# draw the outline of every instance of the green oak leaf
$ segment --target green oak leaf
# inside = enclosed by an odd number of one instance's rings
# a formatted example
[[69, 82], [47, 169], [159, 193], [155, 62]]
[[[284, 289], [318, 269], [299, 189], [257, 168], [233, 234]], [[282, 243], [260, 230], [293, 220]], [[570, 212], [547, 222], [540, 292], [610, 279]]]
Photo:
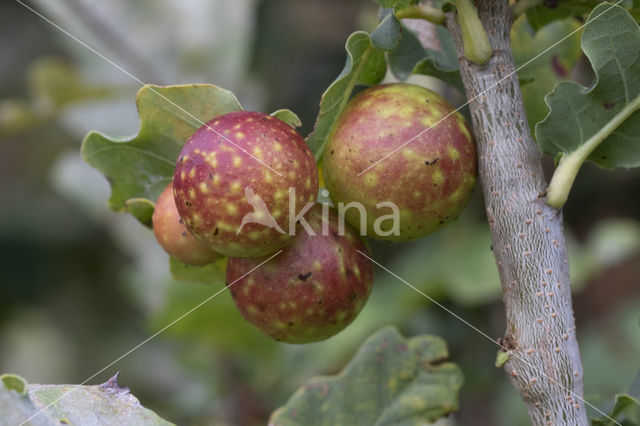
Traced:
[[640, 371], [635, 378], [627, 393], [616, 395], [614, 399], [609, 406], [611, 407], [608, 413], [608, 417], [595, 418], [591, 420], [591, 426], [613, 426], [615, 423], [611, 419], [616, 420], [619, 424], [628, 425], [640, 425]]
[[425, 335], [404, 339], [394, 327], [386, 327], [368, 338], [342, 372], [336, 376], [314, 378], [296, 392], [285, 405], [274, 412], [269, 422], [269, 426], [318, 425], [326, 426], [353, 425], [420, 425], [431, 422], [458, 409], [458, 392], [464, 379], [458, 365], [445, 361], [448, 355], [445, 342], [440, 337]]
[[377, 3], [382, 7], [385, 8], [402, 8], [417, 4], [419, 0], [373, 0]]
[[[552, 22], [572, 17], [581, 18], [586, 16], [597, 6], [602, 3], [602, 0], [563, 0], [558, 2], [556, 6], [552, 8], [542, 4], [531, 7], [526, 10], [526, 17], [533, 29], [537, 31]], [[640, 1], [636, 0], [625, 0], [620, 4], [628, 9], [636, 21], [640, 20]]]
[[[615, 396], [613, 407], [606, 417], [595, 418], [591, 420], [591, 426], [614, 426], [615, 423], [610, 419], [614, 419], [620, 423], [618, 424], [631, 425], [638, 425], [640, 420], [640, 401], [632, 396], [625, 394], [619, 394]], [[628, 419], [623, 417], [629, 417]]]
[[[544, 100], [545, 94], [551, 92], [557, 83], [568, 77], [571, 71], [581, 56], [580, 40], [577, 34], [566, 38], [580, 27], [576, 20], [570, 19], [556, 21], [551, 23], [532, 35], [528, 23], [522, 15], [514, 23], [511, 30], [511, 39], [514, 61], [517, 67], [523, 66], [518, 72], [518, 77], [526, 82], [521, 88], [529, 125], [531, 129], [547, 115], [547, 106]], [[555, 44], [561, 39], [565, 40], [561, 43]]]
[[[574, 82], [562, 82], [544, 99], [550, 109], [547, 117], [535, 126], [535, 134], [541, 149], [546, 154], [567, 156], [579, 150], [586, 142], [606, 125], [627, 112], [640, 95], [640, 29], [638, 25], [624, 8], [604, 3], [595, 8], [587, 20], [581, 42], [582, 49], [591, 62], [596, 77], [593, 86], [588, 88]], [[601, 142], [586, 158], [602, 167], [609, 169], [640, 166], [640, 144], [636, 136], [640, 133], [640, 113], [636, 110]]]
[[27, 382], [21, 377], [17, 375], [11, 374], [4, 374], [0, 376], [0, 381], [4, 386], [8, 390], [12, 390], [16, 392], [21, 395], [26, 395], [27, 391]]
[[204, 123], [219, 115], [242, 109], [234, 95], [228, 91], [213, 85], [197, 84], [160, 87], [147, 85], [140, 89], [137, 95], [137, 106], [141, 123], [139, 133], [131, 139], [123, 140], [108, 137], [97, 132], [90, 132], [83, 141], [81, 151], [85, 161], [104, 174], [111, 184], [112, 192], [109, 204], [112, 209], [118, 211], [128, 211], [142, 223], [149, 226], [153, 210], [152, 205], [161, 192], [172, 179], [176, 161], [182, 146], [189, 136]]
[[[164, 299], [165, 303], [152, 315], [149, 326], [152, 330], [165, 328], [169, 324], [173, 324], [164, 332], [169, 340], [173, 338], [192, 341], [213, 342], [218, 348], [224, 348], [225, 352], [236, 354], [243, 359], [253, 356], [258, 357], [262, 362], [282, 348], [281, 344], [254, 327], [249, 326], [243, 318], [234, 302], [228, 289], [224, 287], [224, 275], [220, 281], [211, 285], [203, 285], [199, 283], [173, 282], [169, 283]], [[177, 317], [181, 319], [176, 322]]]
[[454, 43], [448, 31], [442, 27], [435, 28], [443, 51], [424, 48], [414, 32], [402, 25], [402, 37], [396, 49], [388, 54], [389, 68], [398, 80], [404, 81], [412, 74], [420, 74], [435, 77], [456, 88], [461, 93], [465, 93], [457, 65], [457, 56]]
[[172, 276], [176, 281], [197, 283], [214, 284], [223, 284], [225, 281], [227, 258], [222, 258], [208, 265], [202, 266], [194, 266], [185, 264], [170, 256], [170, 272]]
[[58, 57], [46, 57], [36, 61], [29, 70], [28, 77], [29, 91], [34, 100], [40, 107], [44, 106], [48, 108], [62, 107], [71, 103], [89, 99], [105, 98], [114, 94], [114, 90], [106, 86], [96, 86], [88, 84], [80, 75], [76, 68]]
[[385, 51], [391, 51], [397, 47], [402, 35], [400, 22], [392, 12], [390, 9], [383, 12], [383, 16], [380, 23], [371, 34], [371, 38], [373, 45]]
[[[146, 408], [126, 389], [118, 385], [116, 376], [104, 384], [91, 386], [61, 385], [45, 385], [29, 384], [19, 376], [11, 375], [3, 375], [0, 384], [0, 426], [14, 426], [30, 419], [27, 424], [36, 426], [85, 425], [89, 426], [111, 424], [144, 425], [173, 425]], [[21, 393], [17, 387], [24, 390]]]
[[295, 113], [288, 109], [280, 109], [270, 114], [270, 115], [275, 117], [279, 119], [287, 124], [294, 129], [300, 127], [302, 123], [299, 117]]
[[598, 0], [566, 0], [558, 2], [557, 6], [552, 8], [545, 5], [541, 4], [528, 8], [525, 13], [526, 17], [532, 28], [536, 31], [555, 21], [573, 17], [583, 17], [588, 15], [594, 7], [602, 2]]
[[383, 50], [374, 46], [369, 34], [363, 31], [358, 31], [351, 34], [348, 38], [346, 44], [347, 59], [344, 68], [337, 78], [333, 81], [323, 94], [320, 103], [320, 110], [313, 131], [307, 136], [307, 142], [315, 156], [316, 160], [320, 159], [327, 139], [341, 113], [344, 109], [356, 85], [374, 85], [378, 83], [384, 78], [386, 71], [386, 64]]

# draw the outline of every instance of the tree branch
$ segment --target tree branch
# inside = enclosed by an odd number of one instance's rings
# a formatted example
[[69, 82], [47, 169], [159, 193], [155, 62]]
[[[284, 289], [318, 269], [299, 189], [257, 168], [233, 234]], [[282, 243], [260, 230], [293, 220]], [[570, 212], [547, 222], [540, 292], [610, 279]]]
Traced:
[[479, 172], [493, 244], [493, 249], [503, 288], [503, 299], [506, 310], [507, 327], [503, 345], [513, 353], [504, 366], [506, 374], [525, 402], [533, 425], [587, 425], [587, 419], [583, 399], [583, 378], [572, 308], [567, 248], [563, 229], [561, 212], [548, 206], [544, 197], [546, 184], [540, 160], [541, 156], [533, 140], [527, 122], [517, 75], [513, 74], [506, 78], [515, 68], [511, 52], [509, 35], [512, 18], [507, 0], [483, 0], [478, 3], [478, 13], [488, 35], [494, 54], [483, 67], [464, 60], [461, 30], [450, 12], [446, 23], [455, 39], [467, 98], [472, 100], [470, 106], [479, 159]]

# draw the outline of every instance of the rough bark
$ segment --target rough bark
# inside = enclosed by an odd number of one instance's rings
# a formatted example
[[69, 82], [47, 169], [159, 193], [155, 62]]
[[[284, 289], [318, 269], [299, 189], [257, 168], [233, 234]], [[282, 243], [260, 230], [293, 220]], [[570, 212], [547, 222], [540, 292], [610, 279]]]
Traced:
[[479, 157], [479, 172], [493, 244], [493, 249], [501, 280], [506, 311], [507, 329], [501, 344], [513, 353], [503, 368], [525, 403], [533, 425], [587, 425], [587, 420], [583, 397], [583, 377], [572, 308], [567, 247], [564, 235], [561, 212], [546, 205], [544, 194], [547, 185], [541, 165], [541, 157], [528, 127], [517, 75], [506, 76], [515, 69], [510, 47], [509, 35], [512, 19], [508, 0], [485, 0], [477, 2], [479, 15], [487, 32], [494, 52], [489, 62], [481, 67], [464, 59], [460, 29], [451, 13], [446, 20], [456, 42], [463, 81], [470, 107]]

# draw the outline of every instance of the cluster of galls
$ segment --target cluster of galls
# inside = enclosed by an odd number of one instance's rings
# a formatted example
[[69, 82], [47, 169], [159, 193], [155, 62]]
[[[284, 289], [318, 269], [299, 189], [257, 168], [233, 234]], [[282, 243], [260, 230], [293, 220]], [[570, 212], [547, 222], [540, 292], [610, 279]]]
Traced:
[[[169, 254], [184, 263], [201, 266], [227, 255], [227, 284], [235, 302], [245, 319], [278, 340], [294, 343], [318, 341], [334, 335], [352, 322], [366, 302], [373, 283], [373, 266], [368, 248], [359, 234], [374, 238], [401, 241], [426, 236], [457, 216], [467, 201], [474, 184], [476, 169], [474, 145], [464, 119], [436, 94], [419, 86], [404, 84], [390, 84], [371, 88], [353, 98], [335, 125], [327, 143], [323, 158], [324, 176], [335, 206], [358, 202], [364, 207], [345, 212], [346, 221], [357, 229], [362, 224], [357, 211], [367, 214], [359, 233], [342, 223], [335, 210], [324, 204], [314, 204], [318, 190], [318, 170], [312, 153], [301, 136], [292, 128], [275, 117], [255, 112], [239, 111], [216, 117], [197, 130], [185, 144], [177, 162], [173, 180], [158, 199], [153, 217], [154, 231], [159, 242]], [[390, 203], [397, 207], [395, 232], [376, 233], [373, 224], [381, 216], [378, 203]]]

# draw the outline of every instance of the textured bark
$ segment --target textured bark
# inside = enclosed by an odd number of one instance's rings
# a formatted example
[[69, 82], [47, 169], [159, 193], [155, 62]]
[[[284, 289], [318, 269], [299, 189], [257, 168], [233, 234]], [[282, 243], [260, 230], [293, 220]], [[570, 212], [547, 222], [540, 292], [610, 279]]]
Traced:
[[500, 81], [515, 69], [510, 47], [509, 33], [512, 19], [507, 0], [485, 0], [477, 2], [479, 15], [489, 36], [494, 53], [489, 62], [481, 67], [464, 59], [460, 29], [451, 13], [446, 20], [456, 42], [462, 76], [468, 99], [478, 98], [469, 103], [479, 155], [479, 174], [492, 236], [493, 248], [502, 284], [507, 323], [507, 330], [501, 344], [513, 353], [503, 369], [525, 403], [533, 425], [587, 425], [587, 419], [583, 400], [583, 377], [572, 309], [567, 248], [563, 230], [561, 212], [546, 205], [544, 194], [547, 184], [544, 177], [539, 153], [528, 127], [517, 74]]

